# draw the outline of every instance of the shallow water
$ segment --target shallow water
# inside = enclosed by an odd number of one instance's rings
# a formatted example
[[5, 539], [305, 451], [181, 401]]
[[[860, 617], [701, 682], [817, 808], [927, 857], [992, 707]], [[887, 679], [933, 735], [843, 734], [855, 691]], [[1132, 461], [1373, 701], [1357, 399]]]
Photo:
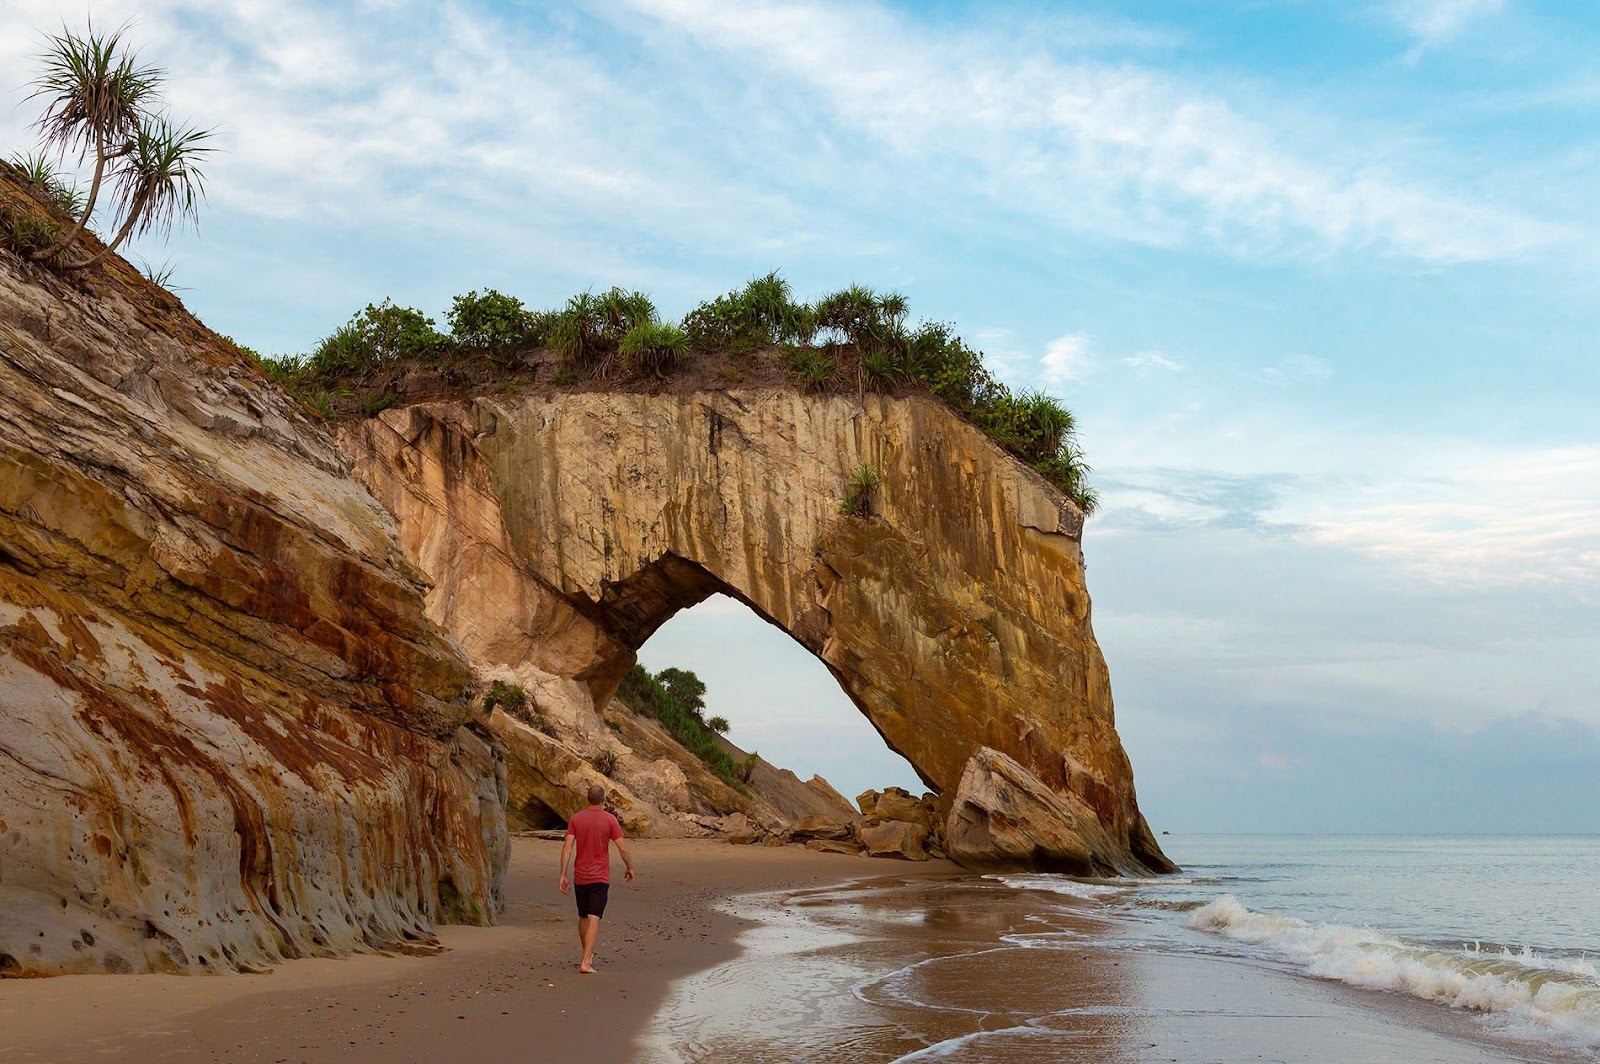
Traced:
[[677, 985], [646, 1043], [647, 1057], [660, 1060], [995, 1061], [1092, 1060], [1108, 1062], [1264, 1059], [1307, 1062], [1600, 1060], [1600, 910], [1600, 838], [1164, 837], [1185, 874], [1151, 881], [1094, 881], [1038, 875], [871, 882], [843, 889], [750, 897], [736, 902], [739, 914], [757, 920], [740, 959]]

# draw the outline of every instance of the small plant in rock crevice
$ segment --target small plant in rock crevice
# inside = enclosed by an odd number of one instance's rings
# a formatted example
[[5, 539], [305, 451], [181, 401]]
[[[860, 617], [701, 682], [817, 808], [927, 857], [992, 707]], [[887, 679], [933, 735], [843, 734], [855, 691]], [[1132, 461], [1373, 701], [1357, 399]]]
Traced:
[[840, 515], [861, 518], [865, 518], [871, 516], [873, 502], [881, 485], [881, 477], [878, 471], [870, 466], [863, 464], [853, 471], [849, 479], [846, 493], [838, 508]]
[[524, 687], [518, 684], [495, 680], [489, 686], [483, 697], [482, 710], [485, 715], [491, 714], [496, 707], [511, 715], [520, 717], [528, 711], [528, 698]]

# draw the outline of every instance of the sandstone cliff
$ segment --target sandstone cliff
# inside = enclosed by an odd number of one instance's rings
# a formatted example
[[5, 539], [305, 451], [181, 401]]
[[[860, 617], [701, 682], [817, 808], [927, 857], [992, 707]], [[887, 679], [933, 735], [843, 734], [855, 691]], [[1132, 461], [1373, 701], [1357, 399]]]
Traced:
[[427, 939], [433, 920], [491, 921], [499, 905], [506, 855], [504, 761], [496, 746], [468, 728], [470, 668], [456, 643], [423, 616], [423, 581], [397, 548], [392, 518], [352, 479], [324, 430], [235, 352], [119, 259], [88, 277], [61, 279], [0, 250], [0, 974], [251, 969], [286, 957], [400, 947]]
[[[1137, 810], [1130, 766], [1115, 732], [1107, 671], [1092, 633], [1079, 539], [1082, 515], [1055, 489], [930, 398], [808, 395], [785, 387], [657, 394], [591, 392], [492, 396], [398, 408], [340, 430], [359, 477], [395, 516], [405, 553], [433, 580], [428, 615], [455, 634], [480, 670], [524, 682], [555, 736], [545, 737], [495, 715], [527, 797], [557, 793], [588, 766], [572, 754], [609, 742], [598, 719], [639, 646], [673, 613], [718, 592], [737, 598], [819, 656], [889, 745], [908, 759], [940, 798], [951, 853], [973, 867], [1027, 866], [1071, 871], [1140, 873], [1170, 868]], [[867, 517], [839, 515], [851, 472], [863, 464], [882, 475]], [[624, 811], [645, 818], [665, 803], [646, 801]]]

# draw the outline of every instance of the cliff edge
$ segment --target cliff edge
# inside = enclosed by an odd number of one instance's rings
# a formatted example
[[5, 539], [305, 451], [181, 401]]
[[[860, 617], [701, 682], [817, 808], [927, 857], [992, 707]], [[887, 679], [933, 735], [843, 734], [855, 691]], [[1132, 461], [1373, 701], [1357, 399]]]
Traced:
[[[169, 296], [119, 260], [81, 277], [57, 277], [0, 249], [0, 975], [254, 969], [284, 958], [425, 944], [434, 921], [491, 922], [498, 908], [506, 858], [505, 767], [499, 748], [469, 727], [469, 665], [456, 643], [423, 616], [423, 581], [398, 550], [392, 519], [351, 479], [324, 429]], [[29, 207], [24, 190], [0, 177], [13, 209]]]

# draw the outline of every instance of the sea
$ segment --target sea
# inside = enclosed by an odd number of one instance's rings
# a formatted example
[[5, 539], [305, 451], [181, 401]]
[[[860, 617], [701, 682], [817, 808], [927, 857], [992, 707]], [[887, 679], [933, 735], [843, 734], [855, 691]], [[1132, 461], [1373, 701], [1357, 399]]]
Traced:
[[746, 921], [740, 958], [675, 984], [644, 1045], [647, 1059], [666, 1061], [898, 1061], [1291, 1062], [1397, 1064], [1600, 1060], [1600, 836], [1456, 836], [1168, 835], [1160, 842], [1183, 872], [1149, 879], [1091, 879], [1045, 874], [898, 876], [870, 868], [846, 887], [744, 896], [726, 905]]

